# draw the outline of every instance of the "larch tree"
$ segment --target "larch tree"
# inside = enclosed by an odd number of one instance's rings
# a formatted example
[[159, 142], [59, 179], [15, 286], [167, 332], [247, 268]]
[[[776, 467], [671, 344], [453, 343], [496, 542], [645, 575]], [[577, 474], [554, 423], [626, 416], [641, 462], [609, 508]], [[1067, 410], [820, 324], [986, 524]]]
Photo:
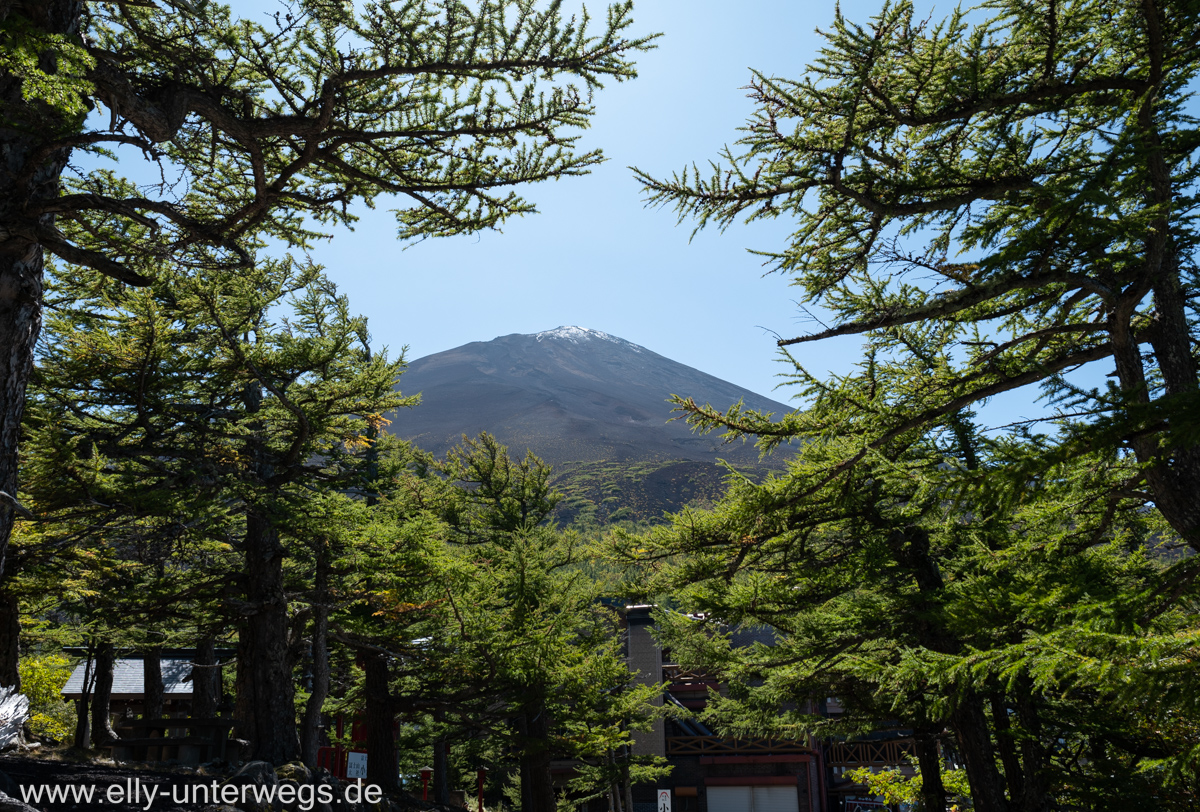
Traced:
[[[844, 401], [844, 419], [809, 426], [788, 417], [776, 425], [738, 409], [722, 414], [687, 403], [698, 425], [755, 433], [769, 445], [789, 437], [839, 431], [860, 418], [861, 445], [829, 468], [833, 478], [901, 436], [1003, 393], [1042, 386], [1061, 408], [1046, 416], [1061, 425], [1060, 442], [1031, 466], [1095, 449], [1120, 447], [1133, 454], [1141, 467], [1113, 495], [1137, 493], [1196, 551], [1200, 546], [1200, 446], [1195, 442], [1200, 386], [1197, 375], [1197, 227], [1200, 133], [1189, 99], [1200, 72], [1200, 7], [1191, 2], [1088, 0], [1025, 2], [994, 1], [969, 14], [959, 10], [940, 23], [920, 19], [909, 1], [890, 4], [863, 26], [837, 15], [819, 58], [798, 81], [756, 75], [750, 89], [758, 108], [736, 150], [728, 148], [709, 176], [692, 167], [665, 181], [639, 171], [652, 204], [675, 206], [681, 217], [724, 226], [738, 219], [791, 218], [797, 226], [788, 246], [764, 254], [775, 270], [790, 275], [816, 320], [832, 317], [832, 326], [778, 343], [791, 349], [838, 336], [862, 335], [867, 359], [853, 374], [825, 381], [809, 376], [796, 358], [796, 376], [817, 397]], [[919, 385], [901, 385], [907, 363], [923, 354], [940, 359]], [[1112, 385], [1096, 387], [1071, 373], [1080, 370], [1111, 372]]]
[[371, 540], [343, 557], [339, 592], [354, 599], [343, 603], [331, 620], [332, 637], [356, 650], [363, 673], [361, 692], [370, 753], [386, 754], [376, 767], [368, 760], [369, 780], [387, 786], [396, 782], [393, 723], [398, 717], [418, 730], [423, 762], [433, 748], [434, 782], [448, 787], [448, 745], [491, 771], [493, 788], [509, 779], [520, 787], [520, 807], [533, 812], [551, 812], [560, 807], [550, 769], [553, 759], [577, 759], [581, 771], [572, 788], [576, 801], [601, 794], [620, 770], [637, 781], [653, 780], [667, 769], [629, 756], [630, 728], [648, 727], [657, 686], [637, 686], [622, 656], [615, 614], [600, 602], [598, 585], [580, 565], [579, 539], [547, 523], [558, 496], [549, 484], [549, 468], [531, 454], [515, 461], [494, 437], [486, 434], [466, 441], [422, 475], [412, 470], [385, 493]]
[[339, 0], [302, 0], [285, 6], [267, 26], [233, 17], [229, 8], [206, 0], [3, 0], [0, 4], [0, 493], [0, 563], [18, 505], [17, 451], [25, 392], [42, 321], [45, 252], [130, 285], [147, 285], [161, 269], [202, 245], [207, 263], [232, 273], [247, 270], [259, 241], [269, 239], [303, 247], [326, 227], [354, 222], [351, 206], [394, 197], [401, 240], [450, 235], [497, 227], [507, 218], [535, 210], [513, 187], [586, 172], [603, 156], [577, 149], [575, 133], [593, 116], [592, 93], [604, 80], [633, 78], [632, 54], [648, 47], [650, 38], [629, 38], [632, 3], [612, 4], [598, 27], [582, 11], [571, 17], [557, 0], [541, 7], [532, 0], [487, 0], [481, 3], [390, 0], [359, 8]]
[[[626, 558], [641, 561], [639, 585], [708, 620], [662, 611], [659, 625], [678, 661], [716, 674], [727, 690], [711, 701], [705, 719], [725, 735], [850, 740], [888, 736], [910, 740], [921, 778], [920, 809], [944, 810], [951, 776], [964, 778], [976, 808], [983, 810], [1136, 809], [1150, 796], [1165, 809], [1189, 809], [1195, 802], [1195, 748], [1200, 745], [1195, 686], [1186, 666], [1198, 650], [1195, 594], [1164, 603], [1160, 593], [1167, 567], [1148, 551], [1166, 523], [1128, 497], [1112, 515], [1104, 493], [1134, 468], [1116, 455], [1089, 455], [1059, 465], [1026, 483], [1027, 494], [1015, 508], [996, 510], [961, 487], [962, 467], [1001, 470], [1027, 452], [1020, 444], [988, 442], [962, 418], [882, 448], [839, 479], [811, 490], [854, 445], [855, 437], [809, 443], [784, 475], [756, 483], [739, 477], [713, 511], [685, 510], [668, 526], [615, 548]], [[774, 646], [731, 647], [726, 631], [742, 625], [774, 629]], [[836, 697], [841, 711], [832, 717], [810, 711], [827, 697]]]
[[[741, 140], [705, 173], [692, 166], [666, 180], [639, 171], [651, 204], [674, 206], [682, 219], [724, 227], [740, 219], [787, 218], [797, 225], [787, 245], [762, 253], [771, 269], [791, 276], [818, 329], [780, 342], [805, 405], [781, 417], [678, 401], [694, 426], [757, 439], [764, 451], [799, 438], [788, 474], [758, 485], [740, 481], [715, 513], [686, 512], [650, 546], [649, 556], [678, 557], [659, 582], [722, 620], [771, 624], [783, 635], [780, 650], [732, 653], [697, 642], [705, 658], [726, 665], [744, 690], [723, 719], [728, 725], [771, 724], [788, 702], [845, 695], [849, 727], [900, 718], [917, 734], [927, 807], [941, 809], [946, 798], [935, 778], [939, 748], [951, 747], [966, 768], [975, 808], [985, 811], [1134, 807], [1149, 794], [1175, 809], [1195, 805], [1195, 690], [1184, 671], [1196, 652], [1197, 556], [1153, 557], [1145, 551], [1165, 542], [1200, 551], [1200, 475], [1196, 229], [1200, 133], [1191, 100], [1200, 70], [1200, 7], [1190, 2], [994, 1], [939, 21], [919, 17], [910, 2], [891, 3], [861, 26], [837, 13], [818, 58], [799, 80], [755, 75], [750, 91], [758, 107]], [[1040, 391], [1049, 403], [1041, 417], [988, 432], [974, 427], [972, 411], [1000, 394]], [[804, 369], [803, 348], [841, 336], [860, 336], [864, 357], [852, 369], [821, 377]], [[793, 731], [821, 729], [822, 721], [784, 713]]]
[[465, 441], [447, 455], [444, 472], [458, 487], [445, 519], [454, 532], [449, 538], [466, 572], [446, 595], [458, 605], [454, 620], [437, 639], [447, 685], [463, 679], [483, 688], [471, 700], [447, 705], [446, 716], [487, 735], [490, 747], [506, 750], [524, 810], [550, 812], [568, 799], [556, 797], [551, 774], [553, 759], [572, 759], [581, 766], [571, 788], [577, 801], [602, 794], [619, 780], [652, 781], [670, 768], [630, 755], [631, 728], [646, 729], [656, 710], [651, 706], [659, 687], [637, 685], [622, 656], [615, 612], [600, 601], [601, 586], [582, 565], [587, 554], [577, 534], [553, 527], [548, 520], [561, 495], [550, 484], [550, 468], [530, 451], [519, 461], [494, 437], [486, 433]]
[[[86, 268], [67, 276], [56, 289], [66, 293], [42, 345], [29, 428], [37, 473], [29, 491], [39, 508], [86, 516], [88, 532], [116, 554], [139, 538], [157, 533], [156, 543], [176, 550], [180, 578], [192, 581], [191, 590], [177, 589], [162, 602], [179, 612], [187, 597], [222, 604], [238, 633], [238, 727], [258, 758], [280, 764], [298, 756], [293, 669], [297, 656], [292, 644], [287, 577], [297, 539], [311, 531], [310, 509], [324, 496], [363, 488], [369, 480], [371, 437], [389, 411], [413, 402], [394, 388], [404, 362], [370, 350], [365, 320], [350, 314], [348, 303], [316, 267], [287, 261], [259, 262], [240, 276], [162, 273], [152, 286], [134, 290]], [[238, 554], [233, 567], [220, 547]], [[78, 518], [63, 525], [74, 533]]]

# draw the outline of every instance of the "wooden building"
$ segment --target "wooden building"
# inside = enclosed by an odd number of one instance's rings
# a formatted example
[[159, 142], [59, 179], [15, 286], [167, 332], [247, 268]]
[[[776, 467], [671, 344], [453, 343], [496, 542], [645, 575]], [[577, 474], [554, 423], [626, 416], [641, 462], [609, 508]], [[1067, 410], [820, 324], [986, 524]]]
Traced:
[[[883, 730], [857, 741], [788, 740], [768, 738], [728, 739], [694, 720], [670, 719], [658, 722], [652, 731], [635, 733], [634, 752], [664, 756], [674, 769], [656, 786], [634, 786], [632, 812], [659, 812], [658, 794], [665, 789], [671, 793], [671, 812], [867, 812], [884, 807], [880, 801], [866, 794], [866, 790], [844, 776], [856, 767], [896, 768], [913, 773], [906, 757], [912, 746], [903, 730]], [[710, 690], [722, 691], [719, 681], [701, 672], [689, 671], [672, 662], [652, 636], [652, 606], [626, 606], [627, 662], [643, 682], [665, 682], [664, 701], [697, 711], [705, 707]], [[774, 631], [761, 627], [732, 630], [732, 645], [774, 644]], [[832, 698], [809, 711], [835, 716], [841, 710]]]
[[[170, 717], [187, 716], [191, 713], [193, 694], [192, 669], [196, 654], [194, 649], [163, 649], [160, 664], [164, 693], [164, 715]], [[116, 717], [142, 715], [145, 695], [144, 682], [144, 655], [130, 652], [115, 659], [109, 712]], [[78, 700], [83, 692], [86, 677], [94, 678], [95, 664], [85, 660], [76, 666], [62, 691], [63, 698], [69, 701]], [[232, 649], [217, 650], [217, 658], [230, 657], [234, 654]], [[221, 665], [216, 665], [217, 682], [219, 686]], [[85, 652], [71, 649], [70, 654], [84, 656]], [[88, 685], [88, 694], [92, 692], [94, 685]]]

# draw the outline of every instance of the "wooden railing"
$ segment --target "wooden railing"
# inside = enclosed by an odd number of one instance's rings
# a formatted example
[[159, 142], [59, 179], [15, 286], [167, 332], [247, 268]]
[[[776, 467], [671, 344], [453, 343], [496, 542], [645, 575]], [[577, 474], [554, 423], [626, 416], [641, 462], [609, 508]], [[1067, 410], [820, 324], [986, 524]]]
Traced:
[[[236, 725], [231, 719], [164, 718], [127, 720], [124, 727], [116, 728], [120, 738], [108, 744], [112, 758], [119, 761], [160, 761], [177, 760], [194, 766], [216, 758], [225, 759], [229, 733]], [[189, 731], [190, 735], [184, 735], [184, 731]]]
[[825, 750], [826, 762], [829, 766], [841, 766], [854, 767], [872, 765], [907, 765], [906, 755], [914, 753], [913, 741], [905, 739], [883, 741], [839, 742], [827, 745]]
[[668, 736], [666, 740], [667, 755], [741, 755], [799, 753], [812, 752], [805, 742], [790, 740], [766, 738], [756, 739], [730, 739], [714, 736], [690, 736], [672, 737]]

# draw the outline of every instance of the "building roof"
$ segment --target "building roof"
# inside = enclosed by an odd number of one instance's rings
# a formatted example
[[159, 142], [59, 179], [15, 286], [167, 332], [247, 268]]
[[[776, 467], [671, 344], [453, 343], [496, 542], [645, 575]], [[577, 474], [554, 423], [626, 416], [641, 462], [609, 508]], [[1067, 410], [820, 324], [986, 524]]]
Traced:
[[757, 643], [772, 647], [778, 645], [779, 636], [775, 630], [768, 626], [759, 626], [743, 625], [732, 630], [731, 639], [731, 645], [735, 648], [747, 647]]
[[[143, 670], [143, 658], [122, 658], [115, 661], [112, 695], [115, 699], [142, 697], [144, 693]], [[165, 694], [176, 697], [192, 695], [191, 669], [193, 664], [190, 659], [164, 658], [160, 661]], [[74, 670], [70, 678], [62, 690], [62, 694], [67, 697], [81, 696], [86, 664], [81, 662]]]

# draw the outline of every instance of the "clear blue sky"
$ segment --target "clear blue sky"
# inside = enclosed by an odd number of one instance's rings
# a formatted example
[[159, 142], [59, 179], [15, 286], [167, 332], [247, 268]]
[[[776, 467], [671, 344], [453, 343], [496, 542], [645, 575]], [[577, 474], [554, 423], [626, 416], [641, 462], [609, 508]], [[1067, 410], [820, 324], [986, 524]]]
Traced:
[[[509, 222], [502, 233], [427, 241], [404, 250], [396, 241], [393, 216], [383, 209], [358, 211], [362, 218], [354, 232], [341, 232], [314, 253], [360, 313], [368, 315], [375, 344], [395, 349], [408, 344], [410, 360], [478, 340], [571, 324], [606, 331], [751, 390], [787, 402], [787, 390], [772, 391], [782, 370], [769, 329], [790, 337], [803, 331], [786, 278], [768, 274], [747, 248], [773, 249], [782, 245], [790, 229], [787, 222], [705, 231], [689, 243], [691, 225], [676, 226], [672, 212], [644, 209], [630, 164], [663, 176], [693, 160], [702, 164], [732, 140], [752, 109], [743, 89], [751, 78], [750, 68], [794, 78], [815, 55], [819, 41], [814, 29], [833, 20], [834, 3], [756, 0], [733, 4], [719, 0], [641, 0], [635, 4], [635, 34], [663, 32], [658, 49], [640, 57], [637, 80], [610, 84], [596, 96], [597, 116], [580, 143], [603, 149], [610, 160], [590, 175], [526, 188], [525, 195], [536, 202], [541, 213]], [[843, 368], [857, 357], [856, 341], [805, 350], [815, 369]], [[235, 12], [248, 16], [279, 7], [271, 0], [233, 2]], [[878, 3], [843, 3], [844, 14], [863, 21], [877, 11]], [[602, 17], [602, 3], [588, 4], [594, 16]]]

